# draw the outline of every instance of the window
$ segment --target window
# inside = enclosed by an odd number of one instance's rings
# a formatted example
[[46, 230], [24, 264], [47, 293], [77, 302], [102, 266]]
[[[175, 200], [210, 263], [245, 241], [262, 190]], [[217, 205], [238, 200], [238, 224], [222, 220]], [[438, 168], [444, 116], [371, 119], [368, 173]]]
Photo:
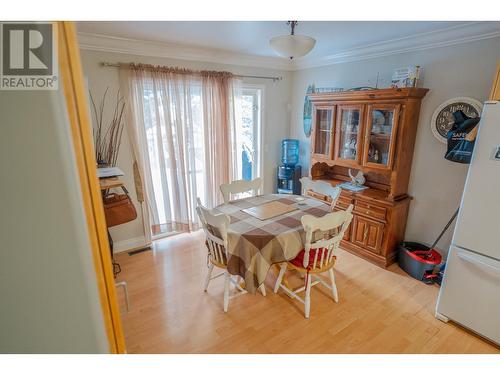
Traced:
[[[198, 196], [204, 204], [207, 200], [207, 189], [212, 189], [207, 181], [210, 177], [205, 170], [205, 141], [204, 104], [201, 86], [196, 82], [190, 82], [183, 86], [183, 95], [176, 100], [176, 95], [172, 88], [155, 87], [147, 81], [142, 88], [142, 104], [145, 127], [145, 142], [150, 173], [154, 209], [151, 219], [153, 237], [157, 238], [186, 228], [186, 218], [196, 216], [185, 211], [190, 209], [179, 204], [179, 200], [188, 199], [194, 202]], [[243, 87], [234, 98], [235, 111], [234, 134], [232, 147], [233, 153], [236, 157], [237, 179], [253, 179], [261, 175], [261, 113], [262, 87]], [[182, 160], [185, 166], [182, 170], [178, 168], [177, 160]], [[183, 146], [178, 142], [181, 138]], [[178, 181], [185, 181], [182, 185]]]
[[238, 165], [239, 171], [239, 178], [246, 180], [251, 180], [261, 175], [261, 153], [262, 149], [261, 140], [261, 112], [262, 88], [248, 87], [245, 86], [242, 91], [241, 100], [241, 121], [238, 122], [240, 127], [236, 139], [237, 144], [236, 147], [239, 156], [239, 161]]

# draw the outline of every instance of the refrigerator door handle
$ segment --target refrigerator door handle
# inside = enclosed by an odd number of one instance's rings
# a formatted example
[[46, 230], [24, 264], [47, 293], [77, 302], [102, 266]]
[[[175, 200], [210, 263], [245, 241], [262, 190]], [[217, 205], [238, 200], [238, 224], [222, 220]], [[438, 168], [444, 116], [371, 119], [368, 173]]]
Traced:
[[460, 252], [456, 255], [458, 255], [458, 257], [467, 262], [479, 265], [487, 268], [497, 273], [500, 273], [500, 269], [491, 265], [474, 258], [464, 253]]

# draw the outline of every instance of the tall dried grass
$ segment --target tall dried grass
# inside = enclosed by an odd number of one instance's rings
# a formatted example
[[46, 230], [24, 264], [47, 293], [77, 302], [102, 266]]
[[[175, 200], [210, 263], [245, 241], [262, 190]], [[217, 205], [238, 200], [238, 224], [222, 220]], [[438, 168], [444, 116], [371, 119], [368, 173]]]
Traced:
[[105, 121], [105, 114], [106, 102], [108, 91], [108, 87], [104, 93], [98, 109], [90, 91], [90, 96], [94, 117], [93, 132], [95, 155], [98, 165], [102, 167], [109, 167], [116, 166], [119, 151], [124, 127], [123, 117], [125, 105], [124, 97], [120, 96], [120, 92], [118, 89], [116, 96], [116, 100], [112, 117], [106, 124]]

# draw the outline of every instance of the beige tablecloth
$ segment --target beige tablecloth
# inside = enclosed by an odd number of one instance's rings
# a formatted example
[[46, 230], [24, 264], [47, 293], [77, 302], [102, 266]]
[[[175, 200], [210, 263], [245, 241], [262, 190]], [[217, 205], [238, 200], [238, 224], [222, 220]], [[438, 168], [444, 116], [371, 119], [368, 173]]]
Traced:
[[[290, 195], [270, 194], [233, 201], [216, 207], [213, 211], [227, 214], [231, 220], [228, 232], [228, 269], [229, 273], [243, 277], [245, 281], [245, 288], [252, 293], [263, 283], [272, 264], [294, 259], [299, 252], [303, 249], [304, 231], [300, 220], [302, 216], [308, 214], [318, 217], [323, 216], [331, 211], [330, 205], [308, 196], [299, 205], [298, 196]], [[260, 220], [241, 210], [264, 204], [276, 200], [280, 202], [297, 208], [297, 210], [266, 220]]]

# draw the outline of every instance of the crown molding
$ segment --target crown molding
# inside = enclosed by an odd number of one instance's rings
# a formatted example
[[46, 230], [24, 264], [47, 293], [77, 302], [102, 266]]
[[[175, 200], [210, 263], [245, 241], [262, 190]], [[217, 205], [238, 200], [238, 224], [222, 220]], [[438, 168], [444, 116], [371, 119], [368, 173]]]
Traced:
[[183, 45], [179, 44], [140, 40], [99, 34], [78, 32], [78, 37], [81, 50], [87, 50], [109, 52], [134, 55], [176, 59], [192, 61], [200, 61], [223, 64], [252, 67], [260, 67], [269, 69], [284, 70], [288, 71], [293, 70], [293, 67], [287, 58], [261, 56], [238, 53], [225, 50], [212, 49], [204, 47]]
[[291, 61], [285, 58], [253, 55], [239, 53], [202, 47], [160, 42], [148, 41], [82, 32], [78, 33], [80, 49], [144, 56], [159, 57], [193, 61], [200, 61], [250, 67], [256, 67], [286, 71], [291, 71], [364, 60], [398, 54], [462, 44], [491, 38], [500, 37], [500, 22], [481, 22], [466, 22], [446, 28], [366, 45], [319, 58], [311, 58], [305, 57]]
[[457, 45], [491, 38], [500, 37], [500, 22], [468, 22], [459, 25], [414, 35], [366, 45], [360, 47], [319, 58], [308, 58], [306, 57], [296, 60], [292, 63], [295, 70], [299, 70], [342, 63], [358, 61], [392, 55], [435, 48]]

